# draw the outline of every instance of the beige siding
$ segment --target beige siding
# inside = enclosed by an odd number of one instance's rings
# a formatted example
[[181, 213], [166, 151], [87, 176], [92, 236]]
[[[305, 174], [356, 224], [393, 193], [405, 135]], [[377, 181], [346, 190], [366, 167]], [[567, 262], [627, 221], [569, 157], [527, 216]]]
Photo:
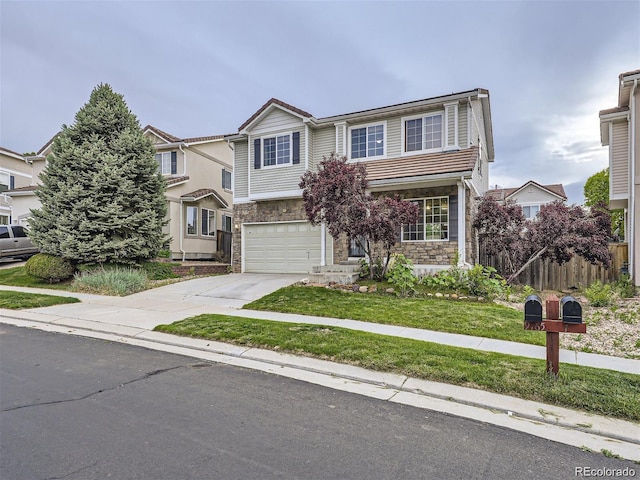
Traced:
[[447, 130], [447, 137], [445, 140], [447, 146], [456, 146], [455, 137], [455, 114], [456, 106], [450, 106], [445, 109], [446, 114]]
[[612, 139], [610, 139], [611, 151], [611, 196], [614, 197], [628, 196], [629, 174], [629, 159], [628, 150], [629, 146], [628, 131], [628, 122], [613, 123]]
[[250, 182], [250, 196], [252, 195], [295, 190], [299, 189], [300, 178], [305, 170], [305, 166], [303, 158], [306, 140], [305, 133], [305, 128], [301, 124], [293, 130], [277, 131], [271, 131], [268, 136], [272, 136], [287, 132], [300, 132], [300, 154], [301, 164], [273, 167], [264, 167], [257, 169], [253, 168], [254, 151], [253, 144], [253, 137], [249, 147], [251, 162], [251, 166], [249, 170]]
[[401, 117], [397, 116], [387, 120], [387, 144], [386, 149], [388, 158], [393, 157], [398, 157], [401, 155], [402, 143], [402, 126]]
[[278, 131], [282, 131], [302, 125], [302, 120], [298, 117], [277, 108], [275, 108], [267, 115], [262, 119], [256, 125], [252, 127], [250, 132], [252, 136], [268, 134]]
[[310, 163], [310, 169], [315, 170], [324, 157], [329, 157], [336, 149], [336, 132], [335, 127], [322, 128], [314, 131], [313, 152], [312, 157], [313, 159]]
[[459, 137], [459, 146], [462, 148], [467, 148], [468, 144], [468, 105], [465, 103], [459, 105], [458, 119]]
[[331, 152], [335, 152], [341, 155], [347, 155], [348, 143], [345, 139], [346, 129], [343, 125], [341, 125], [335, 128], [337, 133], [334, 146]]
[[248, 197], [248, 144], [246, 140], [234, 143], [234, 148], [234, 196], [237, 198], [244, 198]]

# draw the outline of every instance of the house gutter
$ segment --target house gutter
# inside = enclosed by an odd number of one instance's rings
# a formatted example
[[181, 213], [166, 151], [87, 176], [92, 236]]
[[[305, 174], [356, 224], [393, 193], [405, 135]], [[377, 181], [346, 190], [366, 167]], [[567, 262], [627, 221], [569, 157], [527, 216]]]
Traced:
[[631, 162], [631, 182], [630, 186], [631, 202], [631, 212], [630, 225], [632, 229], [632, 235], [630, 236], [631, 244], [629, 250], [629, 263], [631, 267], [630, 272], [635, 285], [638, 285], [637, 270], [635, 263], [635, 246], [638, 240], [636, 238], [637, 228], [635, 223], [636, 211], [636, 162], [636, 152], [637, 148], [636, 143], [636, 102], [634, 97], [639, 79], [635, 78], [630, 94], [631, 112], [631, 144], [630, 142], [631, 150], [630, 160]]

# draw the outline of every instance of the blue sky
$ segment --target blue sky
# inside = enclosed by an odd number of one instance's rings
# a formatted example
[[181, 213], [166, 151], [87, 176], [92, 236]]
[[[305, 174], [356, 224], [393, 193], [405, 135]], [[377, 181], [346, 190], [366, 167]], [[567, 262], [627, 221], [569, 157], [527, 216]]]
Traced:
[[510, 188], [531, 181], [565, 184], [571, 203], [582, 203], [582, 186], [589, 176], [607, 166], [607, 149], [600, 146], [598, 110], [617, 106], [617, 75], [640, 68], [640, 1], [579, 1], [325, 2], [217, 2], [213, 1], [41, 2], [0, 0], [0, 146], [19, 152], [37, 151], [65, 124], [73, 124], [74, 116], [98, 83], [109, 83], [126, 101], [143, 126], [149, 123], [180, 138], [232, 133], [272, 96], [320, 117], [329, 116], [478, 88], [490, 90], [496, 157], [490, 171], [490, 184]]

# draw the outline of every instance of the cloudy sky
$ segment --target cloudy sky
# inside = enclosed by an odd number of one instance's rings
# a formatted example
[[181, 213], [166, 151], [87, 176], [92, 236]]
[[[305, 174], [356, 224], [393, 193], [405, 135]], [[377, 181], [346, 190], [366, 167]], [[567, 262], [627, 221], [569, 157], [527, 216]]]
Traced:
[[513, 188], [531, 179], [541, 183], [564, 183], [571, 203], [582, 203], [582, 185], [589, 176], [607, 166], [607, 149], [600, 146], [598, 110], [617, 106], [617, 75], [640, 68], [640, 1], [458, 1], [230, 2], [206, 1], [46, 2], [0, 0], [0, 145], [20, 153], [37, 151], [65, 124], [71, 124], [78, 109], [87, 102], [94, 86], [108, 82], [126, 101], [143, 126], [149, 123], [180, 138], [232, 133], [272, 96], [320, 117], [351, 112], [477, 88], [489, 89], [496, 153], [490, 172], [490, 184]]

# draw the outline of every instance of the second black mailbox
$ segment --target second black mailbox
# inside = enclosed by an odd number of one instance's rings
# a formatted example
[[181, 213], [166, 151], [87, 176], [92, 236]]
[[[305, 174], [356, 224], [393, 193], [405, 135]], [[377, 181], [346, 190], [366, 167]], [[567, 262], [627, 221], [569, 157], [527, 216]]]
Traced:
[[543, 314], [541, 298], [536, 295], [531, 295], [526, 298], [524, 308], [525, 322], [534, 323], [538, 323], [542, 322], [542, 312]]
[[580, 304], [571, 296], [566, 296], [561, 299], [560, 304], [561, 317], [563, 323], [569, 323], [582, 324], [582, 308]]

